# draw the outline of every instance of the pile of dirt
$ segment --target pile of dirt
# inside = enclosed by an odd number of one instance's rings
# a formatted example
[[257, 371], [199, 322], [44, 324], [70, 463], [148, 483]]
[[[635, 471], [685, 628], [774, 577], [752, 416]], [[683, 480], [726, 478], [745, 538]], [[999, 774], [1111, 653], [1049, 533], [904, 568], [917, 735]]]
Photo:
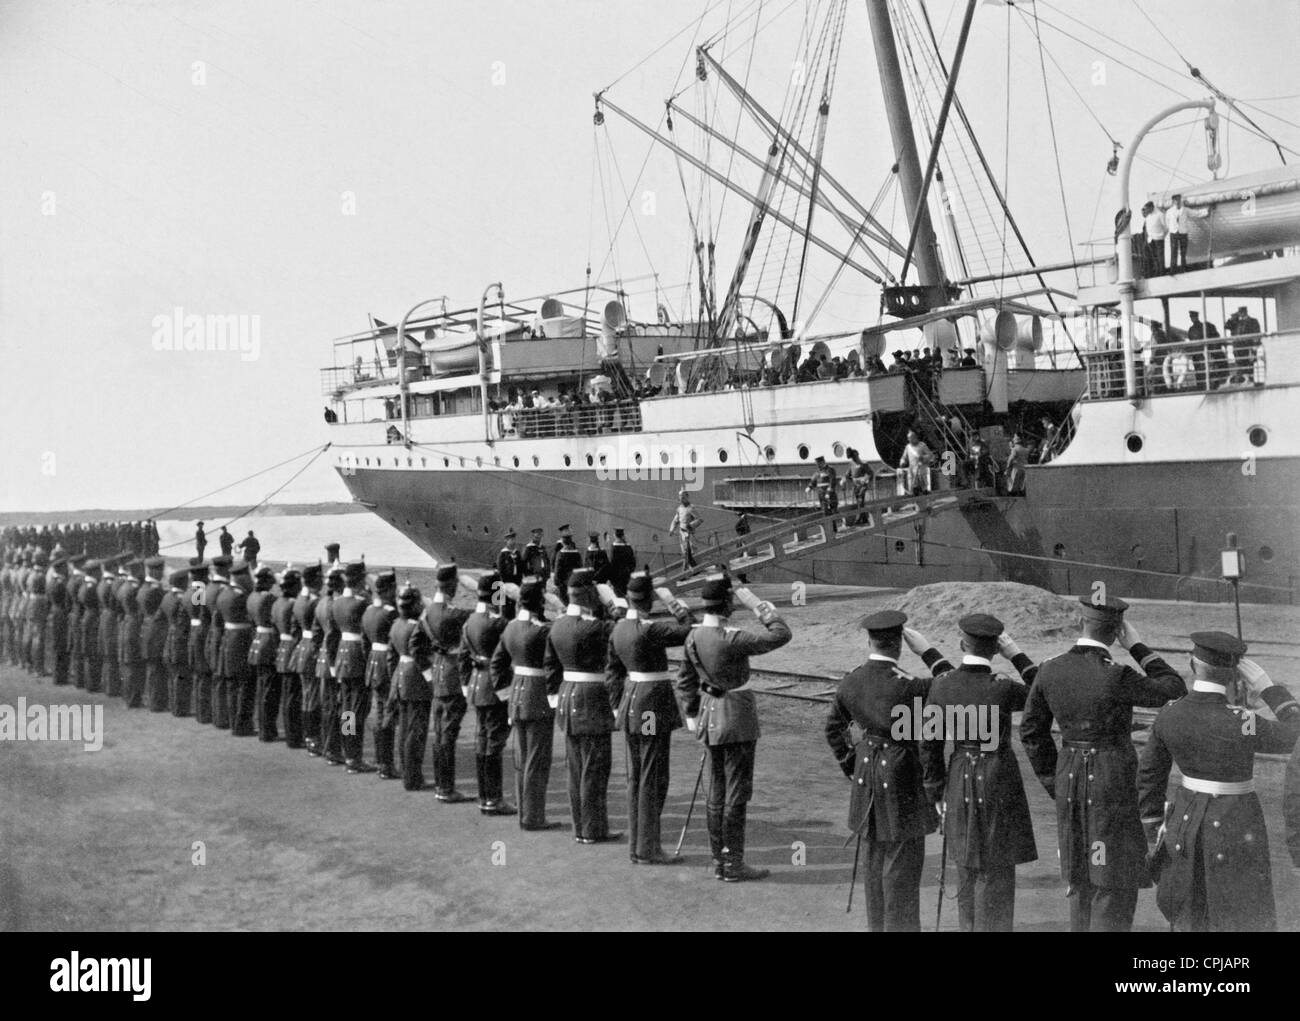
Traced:
[[1080, 609], [1076, 601], [1034, 586], [1011, 582], [944, 582], [917, 587], [888, 603], [889, 607], [904, 612], [918, 629], [940, 633], [956, 631], [956, 623], [964, 615], [977, 612], [991, 614], [1003, 622], [1007, 631], [1019, 641], [1046, 641], [1074, 634]]

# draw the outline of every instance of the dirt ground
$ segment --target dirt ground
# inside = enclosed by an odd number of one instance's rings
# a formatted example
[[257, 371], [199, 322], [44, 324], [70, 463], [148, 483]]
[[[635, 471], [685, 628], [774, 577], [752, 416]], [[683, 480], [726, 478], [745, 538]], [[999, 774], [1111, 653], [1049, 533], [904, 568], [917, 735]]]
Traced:
[[[823, 739], [824, 705], [766, 697], [759, 705], [764, 726], [749, 817], [749, 860], [774, 870], [768, 881], [730, 886], [712, 880], [702, 816], [697, 813], [685, 843], [686, 865], [670, 868], [633, 867], [625, 843], [578, 847], [567, 830], [523, 834], [514, 818], [483, 818], [474, 803], [449, 806], [371, 775], [350, 776], [306, 754], [147, 710], [127, 710], [120, 699], [49, 686], [7, 666], [0, 668], [0, 703], [15, 705], [17, 699], [105, 704], [105, 747], [93, 753], [67, 743], [0, 742], [0, 930], [128, 930], [709, 929], [829, 930], [866, 928], [860, 884], [851, 915], [844, 913], [854, 849], [845, 847], [848, 788]], [[899, 593], [827, 591], [809, 591], [809, 605], [784, 609], [799, 635], [791, 646], [761, 661], [772, 669], [844, 671], [862, 659], [861, 640], [849, 630], [830, 642], [828, 632]], [[1058, 873], [1051, 803], [1028, 771], [1019, 740], [1040, 858], [1018, 869], [1017, 930], [1063, 930], [1068, 914]], [[1280, 928], [1300, 930], [1300, 890], [1282, 843], [1280, 804], [1283, 762], [1263, 759], [1255, 769], [1269, 829]], [[1142, 603], [1133, 618], [1152, 644], [1169, 644], [1192, 629], [1230, 624], [1232, 608]], [[689, 802], [700, 752], [683, 730], [675, 735], [672, 785], [665, 816], [665, 843], [674, 843]], [[1300, 614], [1292, 608], [1250, 608], [1246, 633], [1294, 643]], [[924, 928], [934, 927], [941, 838], [930, 837], [921, 898]], [[568, 823], [563, 746], [557, 739], [549, 799], [551, 819]], [[625, 829], [624, 749], [616, 735], [610, 809], [613, 828]], [[1295, 685], [1295, 649], [1280, 645], [1259, 660], [1276, 678]], [[473, 794], [472, 717], [460, 738], [460, 788]], [[1165, 930], [1151, 890], [1140, 896], [1137, 929]], [[941, 622], [917, 623], [951, 655], [958, 651]], [[955, 928], [955, 903], [946, 902], [942, 928]], [[203, 842], [207, 862], [193, 865], [194, 843]], [[1040, 656], [1049, 651], [1022, 640], [1030, 655]], [[513, 790], [513, 768], [506, 764], [506, 789]]]

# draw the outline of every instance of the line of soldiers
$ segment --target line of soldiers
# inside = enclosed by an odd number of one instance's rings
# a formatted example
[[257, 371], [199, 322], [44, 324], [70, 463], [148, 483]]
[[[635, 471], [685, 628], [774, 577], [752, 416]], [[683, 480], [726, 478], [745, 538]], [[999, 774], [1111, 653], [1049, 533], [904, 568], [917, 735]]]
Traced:
[[[881, 611], [863, 619], [871, 650], [869, 661], [842, 680], [826, 723], [827, 743], [853, 786], [849, 823], [866, 853], [865, 877], [868, 924], [873, 931], [919, 931], [919, 891], [926, 835], [942, 828], [944, 868], [950, 856], [957, 869], [959, 926], [964, 931], [1009, 931], [1013, 926], [1016, 866], [1038, 859], [1028, 803], [1010, 736], [1012, 713], [1023, 711], [1020, 734], [1031, 768], [1056, 807], [1060, 870], [1067, 887], [1071, 931], [1128, 931], [1132, 926], [1139, 889], [1158, 884], [1157, 905], [1175, 931], [1273, 930], [1276, 924], [1266, 828], [1252, 777], [1255, 754], [1293, 752], [1284, 799], [1289, 851], [1300, 869], [1300, 704], [1245, 655], [1247, 645], [1231, 634], [1209, 630], [1191, 635], [1192, 692], [1177, 672], [1141, 641], [1121, 599], [1082, 597], [1079, 640], [1068, 651], [1035, 666], [993, 616], [977, 612], [960, 619], [962, 662], [955, 668], [899, 611]], [[1139, 761], [1130, 735], [1135, 706], [1161, 707]], [[924, 706], [927, 730], [897, 729], [898, 707]], [[930, 676], [914, 676], [898, 666], [904, 644], [924, 662]], [[972, 724], [978, 719], [997, 721], [996, 740], [977, 739]], [[999, 653], [1015, 667], [1019, 681], [994, 672], [991, 662]], [[1138, 667], [1116, 662], [1111, 650], [1117, 641]], [[1182, 779], [1170, 789], [1171, 766], [1178, 766]], [[850, 723], [862, 729], [859, 742], [850, 740]]]
[[589, 543], [585, 550], [578, 550], [569, 525], [565, 523], [558, 530], [560, 536], [551, 551], [547, 551], [542, 527], [531, 529], [529, 542], [521, 549], [517, 546], [517, 534], [513, 528], [507, 531], [502, 548], [496, 556], [495, 568], [501, 582], [510, 585], [518, 584], [526, 576], [536, 577], [544, 584], [553, 577], [556, 591], [562, 601], [567, 602], [568, 580], [575, 570], [582, 567], [592, 571], [595, 584], [608, 583], [618, 598], [624, 597], [628, 583], [636, 567], [636, 552], [626, 539], [625, 528], [615, 528], [613, 541], [608, 551], [601, 547], [599, 533], [589, 533]]
[[153, 518], [143, 521], [109, 521], [59, 523], [42, 525], [10, 525], [0, 529], [0, 547], [20, 551], [41, 549], [49, 556], [78, 549], [90, 556], [110, 555], [122, 550], [130, 550], [141, 556], [156, 555], [159, 551], [159, 534]]
[[[352, 774], [373, 773], [419, 791], [432, 722], [433, 792], [442, 803], [469, 801], [456, 787], [456, 742], [470, 704], [475, 708], [478, 802], [484, 815], [518, 815], [522, 830], [553, 830], [545, 810], [556, 724], [564, 737], [574, 839], [582, 845], [614, 841], [606, 809], [614, 730], [625, 735], [630, 859], [635, 864], [677, 864], [662, 846], [660, 821], [669, 784], [671, 734], [684, 725], [700, 740], [710, 776], [706, 816], [715, 876], [734, 883], [768, 874], [745, 863], [745, 835], [759, 725], [748, 659], [787, 644], [792, 634], [773, 606], [717, 577], [704, 583], [701, 622], [643, 571], [630, 574], [621, 599], [596, 582], [596, 570], [580, 566], [567, 575], [565, 615], [546, 621], [544, 577], [525, 574], [516, 585], [489, 571], [477, 581], [474, 611], [453, 605], [461, 580], [455, 563], [439, 566], [431, 600], [387, 570], [371, 578], [363, 562], [342, 564], [332, 543], [329, 564], [275, 572], [220, 556], [164, 575], [165, 562], [128, 553], [101, 559], [9, 550], [0, 573], [0, 645], [12, 663], [67, 684], [270, 742], [280, 739]], [[1132, 925], [1139, 889], [1158, 883], [1157, 905], [1177, 930], [1273, 929], [1275, 917], [1266, 828], [1252, 777], [1256, 753], [1293, 751], [1300, 736], [1300, 704], [1245, 655], [1245, 643], [1221, 631], [1191, 635], [1192, 688], [1139, 638], [1121, 599], [1081, 598], [1080, 637], [1068, 651], [1036, 666], [990, 614], [962, 617], [962, 662], [955, 667], [896, 610], [864, 618], [871, 654], [840, 683], [825, 726], [828, 743], [852, 786], [849, 826], [864, 845], [868, 924], [875, 931], [917, 930], [925, 836], [940, 828], [957, 873], [959, 925], [965, 931], [1010, 930], [1014, 919], [1015, 867], [1038, 858], [1027, 799], [1010, 737], [1012, 714], [1023, 711], [1021, 738], [1032, 770], [1056, 805], [1058, 849], [1073, 931], [1123, 931]], [[1294, 752], [1284, 797], [1289, 849], [1300, 868], [1300, 752]], [[1161, 707], [1139, 761], [1130, 733], [1135, 706]], [[898, 732], [898, 708], [934, 709], [932, 729]], [[503, 797], [503, 758], [514, 733], [517, 809]], [[762, 630], [729, 627], [738, 599], [753, 610]], [[915, 677], [898, 666], [904, 645], [921, 658], [931, 676]], [[365, 725], [373, 707], [374, 766], [364, 758]], [[992, 670], [999, 653], [1017, 670], [1018, 682]], [[681, 646], [684, 658], [675, 676], [668, 668], [667, 650]], [[982, 716], [997, 723], [989, 735], [964, 726]], [[674, 619], [650, 617], [658, 594]], [[1117, 642], [1137, 667], [1115, 661]]]

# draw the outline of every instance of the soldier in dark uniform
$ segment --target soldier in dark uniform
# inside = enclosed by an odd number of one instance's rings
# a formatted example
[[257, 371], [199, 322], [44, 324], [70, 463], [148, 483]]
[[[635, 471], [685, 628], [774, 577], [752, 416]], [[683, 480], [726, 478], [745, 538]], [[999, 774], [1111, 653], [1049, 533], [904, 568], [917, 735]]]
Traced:
[[81, 669], [82, 685], [87, 692], [94, 693], [102, 690], [101, 648], [99, 638], [100, 604], [98, 598], [98, 588], [102, 581], [103, 567], [99, 559], [91, 559], [84, 564], [85, 577], [78, 591], [78, 599], [80, 606], [79, 628], [82, 658]]
[[303, 745], [310, 756], [317, 757], [322, 754], [320, 741], [321, 725], [321, 685], [316, 672], [316, 657], [324, 636], [323, 630], [318, 630], [317, 611], [324, 579], [324, 570], [320, 564], [306, 566], [302, 572], [303, 588], [294, 600], [293, 613], [295, 627], [300, 636], [289, 665], [299, 676], [299, 685], [302, 695], [302, 729]]
[[344, 573], [341, 566], [330, 567], [326, 577], [326, 590], [316, 603], [313, 621], [313, 643], [316, 649], [315, 673], [320, 695], [320, 725], [318, 741], [319, 751], [328, 765], [344, 765], [341, 726], [341, 700], [334, 664], [341, 640], [341, 633], [335, 623], [332, 610], [334, 600], [342, 593], [344, 586]]
[[[550, 628], [544, 661], [548, 690], [558, 691], [558, 722], [567, 744], [568, 788], [576, 842], [590, 844], [618, 839], [623, 834], [610, 832], [607, 809], [607, 791], [612, 759], [613, 703], [607, 671], [609, 638], [614, 622], [596, 618], [599, 604], [591, 572], [579, 567], [568, 576], [567, 613]], [[556, 581], [561, 575], [557, 564]]]
[[516, 742], [516, 786], [521, 829], [533, 831], [557, 828], [562, 824], [547, 822], [545, 808], [553, 745], [555, 708], [558, 703], [558, 684], [553, 692], [549, 690], [543, 667], [550, 628], [544, 617], [544, 583], [539, 577], [525, 577], [520, 586], [518, 615], [506, 625], [491, 657], [490, 670], [493, 690], [509, 692], [507, 724], [513, 726]]
[[234, 546], [234, 539], [225, 526], [221, 526], [218, 538], [219, 545], [222, 557], [228, 558], [232, 557], [232, 553]]
[[325, 551], [326, 555], [325, 566], [328, 569], [338, 568], [342, 569], [343, 565], [340, 558], [340, 551], [341, 547], [338, 542], [332, 542], [325, 545]]
[[676, 865], [685, 859], [665, 854], [661, 844], [661, 817], [670, 782], [670, 751], [672, 732], [683, 725], [673, 690], [666, 650], [683, 645], [691, 629], [691, 621], [652, 621], [648, 619], [655, 598], [651, 580], [644, 572], [631, 576], [626, 590], [629, 607], [625, 618], [616, 623], [610, 635], [607, 672], [611, 682], [611, 695], [617, 705], [615, 725], [626, 738], [630, 859], [635, 864]]
[[[1153, 858], [1158, 874], [1157, 904], [1174, 931], [1275, 931], [1276, 917], [1266, 825], [1254, 784], [1253, 767], [1256, 753], [1291, 753], [1300, 735], [1300, 706], [1284, 685], [1274, 685], [1260, 666], [1244, 658], [1246, 643], [1223, 631], [1192, 633], [1192, 691], [1159, 711], [1141, 756], [1138, 785], [1144, 825], [1151, 831], [1162, 829]], [[1277, 720], [1267, 719], [1241, 704], [1269, 707]], [[1169, 793], [1169, 774], [1175, 763], [1181, 774], [1180, 784]]]
[[204, 522], [198, 521], [196, 526], [195, 537], [195, 545], [196, 555], [194, 559], [198, 561], [202, 561], [204, 557], [204, 553], [207, 543], [206, 535], [204, 529]]
[[551, 574], [552, 567], [550, 558], [544, 546], [542, 528], [532, 528], [530, 534], [530, 541], [525, 545], [522, 556], [522, 568], [525, 575], [539, 578], [544, 588]]
[[725, 626], [733, 610], [733, 596], [729, 582], [712, 578], [702, 588], [705, 611], [703, 622], [689, 634], [675, 688], [689, 728], [706, 745], [710, 761], [710, 785], [707, 806], [707, 820], [716, 878], [732, 883], [765, 878], [769, 871], [745, 865], [744, 854], [747, 805], [751, 797], [756, 746], [760, 733], [755, 695], [749, 688], [749, 657], [772, 651], [791, 641], [791, 631], [770, 603], [759, 603], [754, 611], [766, 633]]
[[212, 673], [212, 724], [220, 729], [230, 729], [232, 717], [232, 696], [227, 679], [221, 671], [220, 652], [224, 637], [224, 622], [221, 615], [220, 595], [230, 584], [229, 572], [232, 566], [232, 558], [224, 554], [212, 559], [210, 566], [210, 574], [203, 593], [204, 609], [209, 613], [204, 645], [205, 659]]
[[189, 615], [189, 635], [186, 646], [187, 661], [192, 682], [192, 701], [196, 723], [213, 724], [213, 683], [212, 664], [207, 654], [208, 639], [211, 627], [211, 612], [206, 600], [209, 572], [209, 565], [199, 557], [190, 559], [189, 574], [189, 588], [186, 600], [186, 608]]
[[[864, 876], [868, 927], [872, 932], [920, 931], [919, 891], [927, 835], [937, 829], [938, 819], [925, 794], [917, 734], [896, 731], [895, 707], [911, 708], [929, 695], [932, 678], [912, 676], [897, 665], [905, 639], [935, 675], [953, 668], [918, 632], [904, 627], [908, 617], [899, 611], [885, 610], [866, 616], [859, 625], [868, 632], [869, 660], [841, 680], [824, 729], [827, 740], [844, 774], [853, 782], [848, 825], [866, 845]], [[855, 722], [863, 733], [856, 748], [850, 740], [850, 725]]]
[[418, 791], [424, 788], [423, 766], [432, 702], [433, 655], [432, 642], [419, 619], [424, 608], [420, 590], [406, 584], [398, 594], [399, 619], [393, 622], [389, 634], [389, 642], [398, 659], [392, 683], [399, 705], [398, 741], [401, 751], [401, 772], [404, 790]]
[[422, 623], [431, 640], [433, 652], [433, 706], [432, 710], [434, 786], [436, 799], [450, 804], [468, 800], [455, 787], [456, 764], [455, 748], [462, 721], [467, 711], [467, 701], [459, 668], [458, 649], [464, 624], [469, 615], [467, 611], [452, 606], [458, 583], [458, 573], [455, 563], [439, 566], [436, 573], [438, 588], [431, 603], [424, 612]]
[[273, 570], [267, 566], [262, 566], [254, 573], [254, 592], [248, 597], [246, 607], [248, 616], [254, 627], [253, 639], [248, 655], [248, 664], [255, 676], [255, 723], [259, 740], [269, 743], [278, 740], [278, 723], [281, 695], [281, 682], [276, 663], [280, 639], [273, 615], [273, 608], [277, 598], [273, 590], [276, 582]]
[[54, 685], [68, 685], [69, 679], [70, 651], [68, 645], [68, 629], [71, 602], [68, 581], [68, 561], [65, 555], [59, 554], [51, 558], [50, 568], [46, 578], [47, 598], [49, 602], [49, 611], [46, 622], [45, 645], [48, 665]]
[[[959, 619], [964, 656], [960, 666], [933, 679], [925, 706], [925, 714], [937, 713], [941, 730], [938, 740], [923, 740], [920, 747], [926, 793], [941, 808], [947, 853], [956, 864], [958, 877], [957, 904], [961, 931], [1013, 931], [1016, 865], [1038, 860], [1031, 818], [1018, 762], [1011, 744], [1012, 715], [1023, 710], [1037, 668], [1005, 632], [1001, 620], [979, 612]], [[1024, 684], [993, 672], [992, 659], [999, 652], [1014, 664]], [[953, 740], [953, 754], [945, 765], [945, 741]]]
[[625, 539], [625, 529], [615, 527], [614, 532], [615, 537], [609, 552], [609, 581], [616, 595], [621, 598], [626, 596], [628, 582], [636, 568], [636, 555], [634, 549]]
[[85, 689], [85, 678], [83, 670], [84, 651], [82, 642], [81, 621], [82, 606], [80, 598], [81, 589], [86, 580], [84, 565], [90, 557], [85, 553], [70, 557], [70, 576], [67, 584], [68, 610], [66, 649], [68, 660], [68, 681], [75, 687]]
[[142, 619], [138, 599], [138, 595], [144, 581], [144, 563], [138, 556], [131, 556], [126, 565], [126, 577], [114, 588], [114, 595], [120, 609], [118, 639], [119, 659], [122, 683], [121, 694], [128, 708], [143, 708], [146, 667], [141, 644]]
[[398, 616], [396, 605], [397, 580], [394, 571], [386, 571], [376, 576], [374, 598], [362, 616], [361, 624], [369, 649], [365, 677], [368, 700], [373, 698], [375, 759], [380, 779], [395, 779], [399, 775], [394, 759], [394, 743], [399, 705], [392, 695], [391, 685], [399, 654], [392, 650], [390, 639], [391, 629]]
[[348, 563], [344, 573], [345, 587], [332, 601], [331, 616], [340, 638], [334, 662], [334, 678], [339, 685], [341, 742], [348, 774], [372, 773], [377, 768], [363, 759], [365, 724], [369, 711], [370, 693], [366, 681], [369, 652], [368, 643], [362, 627], [362, 620], [369, 602], [369, 595], [366, 588], [366, 566], [362, 561]]
[[504, 536], [504, 545], [497, 555], [496, 562], [496, 571], [502, 584], [518, 585], [523, 578], [523, 556], [517, 546], [515, 530], [511, 527]]
[[610, 570], [610, 558], [600, 544], [598, 533], [592, 532], [589, 536], [589, 544], [584, 554], [582, 565], [593, 573], [593, 581], [598, 584], [608, 582]]
[[248, 614], [248, 598], [254, 586], [247, 562], [241, 562], [232, 566], [229, 585], [221, 591], [214, 616], [214, 627], [218, 616], [222, 622], [223, 633], [218, 658], [217, 675], [224, 678], [230, 702], [231, 734], [237, 737], [256, 735], [257, 675], [249, 660], [254, 634], [253, 623]]
[[7, 543], [11, 540], [6, 530], [6, 546], [0, 566], [0, 653], [11, 659], [11, 623], [10, 612], [12, 600], [12, 578], [11, 571], [13, 560], [13, 550], [8, 548]]
[[159, 609], [159, 615], [165, 623], [163, 662], [167, 677], [168, 691], [167, 699], [174, 717], [187, 717], [191, 715], [192, 681], [189, 668], [188, 645], [191, 630], [188, 600], [190, 573], [186, 567], [171, 573], [168, 578], [168, 590]]
[[[465, 621], [458, 650], [461, 676], [468, 682], [470, 704], [475, 708], [477, 722], [475, 744], [480, 811], [488, 815], [514, 815], [516, 811], [503, 797], [503, 752], [509, 737], [509, 706], [498, 694], [497, 683], [490, 672], [490, 662], [507, 622], [501, 614], [494, 612], [493, 601], [500, 589], [501, 579], [496, 573], [485, 573], [479, 579], [477, 586], [478, 601], [474, 613]], [[509, 687], [509, 679], [500, 679], [501, 688]]]
[[569, 582], [571, 575], [582, 567], [582, 554], [576, 547], [572, 536], [568, 531], [568, 526], [561, 526], [562, 539], [556, 544], [554, 559], [554, 577], [557, 595], [567, 607]]
[[161, 556], [150, 556], [144, 563], [146, 577], [138, 590], [136, 598], [140, 623], [140, 651], [144, 669], [144, 702], [152, 712], [164, 712], [168, 710], [170, 693], [164, 658], [169, 621], [160, 612], [166, 594], [162, 577], [166, 562]]
[[[1081, 637], [1069, 652], [1042, 662], [1022, 716], [1021, 739], [1033, 770], [1057, 805], [1058, 846], [1062, 876], [1068, 887], [1072, 931], [1130, 931], [1140, 887], [1151, 885], [1146, 864], [1147, 846], [1142, 827], [1136, 789], [1137, 757], [1131, 740], [1132, 710], [1135, 706], [1157, 707], [1187, 692], [1181, 676], [1141, 642], [1135, 628], [1123, 616], [1128, 604], [1116, 598], [1082, 597]], [[1112, 661], [1110, 647], [1117, 639], [1146, 673]], [[1059, 754], [1051, 730], [1054, 718], [1059, 724], [1063, 744]]]
[[45, 660], [45, 627], [50, 608], [49, 599], [46, 590], [46, 573], [50, 559], [44, 549], [38, 548], [33, 556], [33, 565], [27, 580], [28, 599], [25, 607], [26, 645], [26, 659], [29, 671], [41, 678], [48, 675]]
[[[303, 701], [302, 678], [295, 664], [295, 654], [302, 634], [294, 614], [295, 602], [302, 589], [302, 572], [288, 568], [279, 579], [280, 593], [272, 605], [272, 622], [278, 634], [274, 667], [278, 677], [283, 713], [286, 747], [292, 749], [303, 749]], [[267, 718], [267, 710], [263, 708], [263, 719]]]

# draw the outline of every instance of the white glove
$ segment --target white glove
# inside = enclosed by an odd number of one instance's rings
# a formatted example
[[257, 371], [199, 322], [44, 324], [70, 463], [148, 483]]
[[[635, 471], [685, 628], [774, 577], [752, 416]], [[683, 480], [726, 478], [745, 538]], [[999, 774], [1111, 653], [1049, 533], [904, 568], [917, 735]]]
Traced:
[[1137, 644], [1141, 642], [1141, 636], [1137, 630], [1130, 621], [1124, 620], [1117, 638], [1120, 645], [1126, 650], [1131, 649], [1133, 645]]
[[462, 694], [464, 698], [468, 699], [470, 695], [471, 690], [469, 685], [462, 685], [461, 688]]
[[508, 701], [510, 697], [512, 686], [508, 686], [503, 688], [497, 689], [495, 693], [498, 700], [502, 702]]
[[1266, 672], [1256, 663], [1250, 659], [1242, 658], [1237, 665], [1238, 673], [1244, 690], [1258, 700], [1264, 690], [1270, 687], [1273, 683]]
[[546, 696], [548, 704], [553, 710], [558, 708], [559, 697], [558, 693], [553, 695], [549, 694]]
[[916, 629], [905, 626], [902, 630], [902, 634], [905, 642], [910, 650], [915, 654], [920, 655], [931, 648], [929, 641]]
[[431, 667], [421, 672], [426, 682], [433, 682], [434, 673], [433, 668]]
[[762, 601], [753, 608], [756, 618], [762, 621], [776, 614], [776, 608], [774, 604], [768, 601]]
[[1008, 634], [1004, 633], [998, 637], [999, 650], [1006, 660], [1011, 660], [1015, 657], [1021, 654], [1021, 650], [1014, 640]]
[[694, 716], [686, 716], [685, 721], [689, 733], [696, 733], [698, 726], [698, 719]]

